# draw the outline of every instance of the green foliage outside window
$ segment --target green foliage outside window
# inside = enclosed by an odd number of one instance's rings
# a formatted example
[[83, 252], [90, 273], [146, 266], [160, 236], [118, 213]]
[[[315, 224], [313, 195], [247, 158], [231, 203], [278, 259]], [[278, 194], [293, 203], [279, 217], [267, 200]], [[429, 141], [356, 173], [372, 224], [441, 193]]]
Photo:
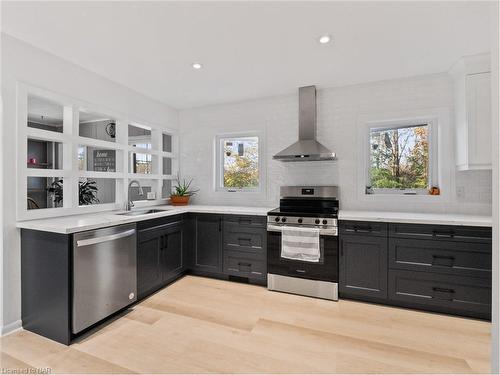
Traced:
[[223, 141], [223, 187], [228, 188], [247, 189], [258, 188], [259, 182], [258, 137], [247, 137], [239, 139], [227, 139]]
[[416, 189], [425, 189], [429, 187], [429, 158], [428, 125], [420, 125], [416, 126], [388, 129], [374, 129], [370, 130], [370, 168], [371, 188], [377, 188]]
[[152, 155], [150, 154], [134, 153], [133, 156], [133, 173], [144, 174], [151, 174], [152, 172]]

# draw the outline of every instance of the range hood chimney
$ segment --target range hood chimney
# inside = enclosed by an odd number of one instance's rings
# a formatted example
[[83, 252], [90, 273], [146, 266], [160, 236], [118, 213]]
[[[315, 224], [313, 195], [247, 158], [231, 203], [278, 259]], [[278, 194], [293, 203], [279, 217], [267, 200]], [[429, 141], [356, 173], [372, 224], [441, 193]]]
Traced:
[[308, 161], [315, 161], [334, 160], [336, 155], [316, 140], [316, 86], [299, 87], [299, 140], [290, 146], [273, 156], [273, 159], [285, 162]]

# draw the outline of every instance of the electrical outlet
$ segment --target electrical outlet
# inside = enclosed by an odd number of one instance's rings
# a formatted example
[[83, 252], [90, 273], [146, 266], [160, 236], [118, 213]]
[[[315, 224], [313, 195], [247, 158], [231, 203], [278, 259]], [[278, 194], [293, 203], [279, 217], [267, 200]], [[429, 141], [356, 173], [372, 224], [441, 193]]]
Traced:
[[465, 196], [465, 190], [464, 186], [457, 186], [456, 188], [456, 192], [457, 198], [464, 198]]

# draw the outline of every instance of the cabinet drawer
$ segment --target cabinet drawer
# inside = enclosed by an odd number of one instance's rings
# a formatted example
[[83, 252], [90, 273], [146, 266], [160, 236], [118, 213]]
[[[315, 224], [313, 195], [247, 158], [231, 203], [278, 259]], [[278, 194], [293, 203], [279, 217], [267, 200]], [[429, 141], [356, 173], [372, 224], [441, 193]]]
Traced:
[[389, 270], [389, 299], [396, 302], [404, 302], [411, 307], [416, 305], [423, 306], [428, 309], [445, 313], [453, 313], [484, 318], [489, 318], [491, 315], [491, 280], [482, 278], [460, 277], [448, 275], [442, 275], [424, 272], [418, 272]]
[[266, 260], [244, 253], [232, 251], [226, 251], [224, 254], [224, 273], [228, 275], [245, 277], [252, 278], [265, 279], [267, 276], [267, 269]]
[[492, 233], [491, 228], [441, 225], [408, 224], [391, 223], [389, 226], [389, 232], [391, 237], [428, 239], [450, 241], [486, 242], [492, 243], [491, 242]]
[[173, 216], [169, 216], [152, 219], [137, 222], [137, 229], [139, 232], [143, 230], [157, 229], [158, 228], [162, 226], [174, 223], [179, 223], [183, 221], [184, 217], [184, 215], [171, 215]]
[[395, 269], [401, 269], [419, 271], [427, 271], [439, 273], [458, 275], [476, 277], [491, 277], [491, 268], [492, 264], [491, 251], [491, 244], [483, 243], [422, 240], [399, 238], [391, 238], [389, 242], [389, 267]]
[[265, 255], [265, 247], [267, 232], [264, 228], [249, 227], [241, 226], [232, 222], [224, 222], [223, 240], [224, 248], [228, 250], [232, 250], [243, 251], [251, 253]]
[[266, 223], [267, 217], [265, 216], [259, 216], [239, 215], [224, 215], [224, 222], [238, 225], [242, 226], [255, 227], [266, 227]]
[[354, 221], [341, 221], [339, 225], [340, 227], [340, 233], [349, 234], [362, 234], [374, 236], [386, 236], [387, 232], [387, 224], [385, 223], [376, 222]]
[[166, 231], [170, 231], [176, 228], [182, 227], [183, 221], [174, 221], [166, 223], [161, 224], [159, 223], [154, 223], [158, 225], [154, 225], [149, 227], [144, 228], [137, 231], [137, 237], [138, 243], [150, 240], [155, 238], [165, 233]]

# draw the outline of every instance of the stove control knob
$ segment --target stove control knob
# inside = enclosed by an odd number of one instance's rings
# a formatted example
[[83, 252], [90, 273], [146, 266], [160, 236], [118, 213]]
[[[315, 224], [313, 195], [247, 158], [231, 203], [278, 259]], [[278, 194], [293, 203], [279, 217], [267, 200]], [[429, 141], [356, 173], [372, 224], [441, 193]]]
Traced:
[[281, 220], [283, 223], [286, 222], [286, 217], [283, 217]]
[[279, 216], [278, 218], [277, 216], [275, 219], [276, 222], [279, 222], [280, 220]]
[[300, 219], [299, 217], [298, 222], [300, 225], [303, 221], [303, 219], [301, 218]]
[[325, 218], [322, 222], [323, 225], [326, 225], [328, 223], [326, 219]]
[[318, 219], [316, 219], [315, 222], [315, 224], [320, 224], [320, 220]]

